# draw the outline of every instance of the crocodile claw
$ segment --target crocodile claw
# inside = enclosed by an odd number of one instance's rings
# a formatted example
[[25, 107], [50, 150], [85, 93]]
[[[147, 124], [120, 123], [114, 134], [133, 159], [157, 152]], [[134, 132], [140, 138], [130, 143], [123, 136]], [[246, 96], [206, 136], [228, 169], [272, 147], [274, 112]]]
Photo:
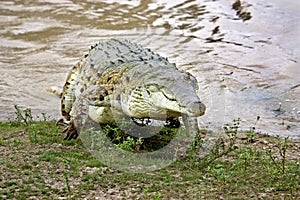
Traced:
[[67, 127], [63, 130], [63, 133], [66, 133], [66, 138], [65, 136], [64, 140], [68, 140], [75, 139], [78, 137], [78, 133], [74, 124], [73, 120], [71, 120]]
[[57, 120], [56, 125], [60, 125], [67, 126], [69, 123], [69, 121], [65, 121], [63, 118], [59, 118], [61, 119]]

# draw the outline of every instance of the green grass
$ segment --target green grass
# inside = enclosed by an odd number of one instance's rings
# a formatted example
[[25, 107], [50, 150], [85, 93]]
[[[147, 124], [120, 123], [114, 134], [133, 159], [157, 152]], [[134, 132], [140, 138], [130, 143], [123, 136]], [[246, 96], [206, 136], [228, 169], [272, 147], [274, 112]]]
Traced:
[[[225, 127], [225, 133], [229, 136], [228, 140], [218, 142], [210, 152], [204, 156], [199, 153], [200, 149], [199, 145], [192, 145], [186, 155], [165, 168], [151, 172], [143, 173], [134, 173], [122, 172], [108, 167], [100, 162], [87, 151], [80, 140], [64, 141], [61, 132], [63, 127], [56, 126], [54, 121], [33, 122], [29, 114], [24, 123], [22, 120], [14, 122], [0, 122], [0, 199], [27, 199], [31, 197], [37, 197], [41, 199], [56, 199], [64, 197], [70, 199], [94, 199], [98, 197], [109, 199], [209, 199], [283, 199], [300, 199], [300, 162], [299, 158], [300, 146], [299, 141], [284, 140], [255, 134], [254, 131], [243, 133], [238, 130], [239, 121], [235, 121], [232, 126]], [[123, 147], [128, 150], [132, 151], [136, 150], [135, 143], [125, 138], [126, 143]]]

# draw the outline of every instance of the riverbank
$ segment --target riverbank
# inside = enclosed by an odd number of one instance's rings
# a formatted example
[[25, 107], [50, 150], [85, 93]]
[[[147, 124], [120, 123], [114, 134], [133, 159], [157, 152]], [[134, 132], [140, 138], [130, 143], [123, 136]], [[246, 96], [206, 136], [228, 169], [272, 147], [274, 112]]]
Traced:
[[236, 135], [232, 143], [221, 143], [213, 148], [209, 154], [202, 155], [196, 145], [192, 145], [186, 155], [165, 168], [151, 172], [143, 173], [130, 173], [118, 171], [103, 165], [97, 160], [85, 149], [80, 140], [64, 141], [61, 132], [63, 128], [55, 125], [55, 121], [27, 122], [16, 122], [0, 122], [0, 168], [1, 172], [0, 179], [0, 199], [81, 199], [85, 198], [90, 199], [235, 199], [298, 199], [300, 195], [300, 140], [282, 139], [256, 134], [251, 130], [247, 132], [242, 132], [229, 126], [226, 130]]

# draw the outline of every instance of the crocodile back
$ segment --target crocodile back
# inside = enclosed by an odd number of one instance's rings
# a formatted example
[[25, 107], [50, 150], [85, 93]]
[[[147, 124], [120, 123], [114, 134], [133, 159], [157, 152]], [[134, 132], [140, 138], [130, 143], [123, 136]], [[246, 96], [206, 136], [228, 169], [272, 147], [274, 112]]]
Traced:
[[[116, 67], [127, 63], [138, 62], [152, 60], [164, 60], [167, 62], [165, 58], [153, 53], [150, 49], [144, 48], [137, 44], [129, 42], [131, 41], [120, 39], [111, 39], [109, 40], [102, 41], [90, 47], [89, 51], [85, 54], [77, 64], [72, 68], [67, 77], [63, 90], [61, 102], [61, 112], [64, 117], [68, 120], [70, 119], [70, 113], [72, 109], [73, 104], [78, 96], [83, 93], [86, 89], [92, 85], [103, 84], [108, 83], [110, 79], [112, 83], [113, 74], [117, 74], [122, 75], [117, 71]], [[106, 77], [102, 74], [110, 68], [114, 68], [114, 71], [110, 74], [106, 73]], [[118, 77], [115, 77], [115, 82], [119, 82]]]

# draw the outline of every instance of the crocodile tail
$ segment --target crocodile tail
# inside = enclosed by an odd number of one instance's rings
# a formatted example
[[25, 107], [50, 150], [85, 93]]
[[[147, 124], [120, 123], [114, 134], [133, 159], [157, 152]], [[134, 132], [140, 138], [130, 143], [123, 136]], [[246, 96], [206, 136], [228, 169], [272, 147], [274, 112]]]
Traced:
[[62, 96], [61, 101], [61, 112], [64, 117], [68, 120], [70, 120], [70, 113], [74, 102], [76, 98], [75, 95], [75, 87], [78, 80], [78, 76], [79, 76], [81, 66], [81, 62], [78, 62], [71, 70], [68, 75], [67, 79], [63, 88]]

